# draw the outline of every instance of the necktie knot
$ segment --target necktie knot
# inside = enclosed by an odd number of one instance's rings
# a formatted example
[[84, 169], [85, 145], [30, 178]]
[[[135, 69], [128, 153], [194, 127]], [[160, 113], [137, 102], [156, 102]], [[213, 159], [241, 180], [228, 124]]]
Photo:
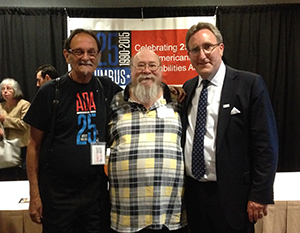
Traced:
[[202, 80], [201, 82], [203, 86], [203, 88], [206, 88], [208, 85], [210, 81], [208, 80]]

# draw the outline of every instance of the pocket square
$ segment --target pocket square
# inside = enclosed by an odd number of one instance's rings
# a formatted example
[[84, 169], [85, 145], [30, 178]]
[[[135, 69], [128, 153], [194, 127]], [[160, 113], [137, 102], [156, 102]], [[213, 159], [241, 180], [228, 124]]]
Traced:
[[232, 115], [233, 115], [241, 113], [237, 108], [233, 107], [233, 108], [230, 113]]

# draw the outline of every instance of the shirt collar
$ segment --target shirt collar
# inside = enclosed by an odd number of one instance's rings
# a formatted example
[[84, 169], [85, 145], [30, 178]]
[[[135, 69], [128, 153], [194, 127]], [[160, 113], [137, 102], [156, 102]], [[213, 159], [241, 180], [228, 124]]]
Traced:
[[[215, 86], [219, 86], [222, 85], [224, 80], [226, 71], [226, 67], [223, 61], [222, 61], [219, 68], [217, 72], [212, 78], [208, 79], [211, 83], [211, 84]], [[202, 79], [203, 80], [201, 76], [199, 75], [198, 83], [197, 87], [200, 87], [201, 83]]]

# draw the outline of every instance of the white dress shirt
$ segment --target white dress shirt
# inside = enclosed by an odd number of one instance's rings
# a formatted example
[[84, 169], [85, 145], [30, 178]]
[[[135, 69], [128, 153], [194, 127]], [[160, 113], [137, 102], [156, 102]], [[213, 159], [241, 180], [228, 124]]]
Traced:
[[[207, 116], [206, 123], [206, 132], [204, 138], [204, 153], [206, 168], [206, 172], [205, 176], [200, 181], [217, 181], [216, 170], [216, 141], [218, 117], [220, 103], [221, 93], [225, 76], [226, 68], [223, 62], [222, 62], [215, 76], [211, 79], [209, 84], [207, 88], [208, 92]], [[199, 74], [199, 81], [196, 89], [195, 94], [192, 99], [191, 104], [188, 109], [188, 120], [185, 146], [184, 150], [185, 154], [186, 170], [188, 176], [194, 177], [192, 174], [192, 166], [191, 168], [193, 143], [195, 128], [197, 112], [199, 97], [202, 89], [202, 85], [201, 83], [202, 79]]]

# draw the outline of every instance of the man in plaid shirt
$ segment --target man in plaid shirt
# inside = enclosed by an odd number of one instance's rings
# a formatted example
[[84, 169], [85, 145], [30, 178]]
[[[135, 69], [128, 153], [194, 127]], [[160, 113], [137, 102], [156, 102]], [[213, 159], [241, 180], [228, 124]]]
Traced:
[[184, 177], [184, 163], [181, 145], [182, 126], [179, 112], [180, 106], [177, 102], [176, 97], [172, 98], [169, 88], [162, 81], [162, 69], [160, 60], [157, 54], [150, 50], [142, 50], [131, 59], [131, 73], [132, 81], [123, 91], [116, 94], [111, 104], [112, 112], [110, 126], [110, 134], [112, 143], [109, 164], [109, 172], [111, 207], [111, 224], [112, 232], [137, 232], [142, 233], [159, 232], [186, 233], [186, 220], [183, 207]]

